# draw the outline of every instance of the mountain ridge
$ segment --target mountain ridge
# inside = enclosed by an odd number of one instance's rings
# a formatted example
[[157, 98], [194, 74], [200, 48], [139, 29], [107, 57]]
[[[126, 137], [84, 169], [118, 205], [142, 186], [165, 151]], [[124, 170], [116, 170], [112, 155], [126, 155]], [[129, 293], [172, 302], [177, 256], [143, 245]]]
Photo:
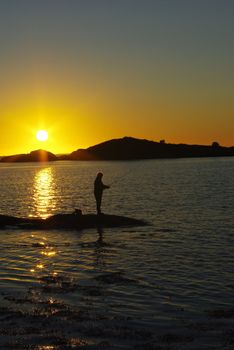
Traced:
[[125, 160], [171, 158], [200, 157], [234, 156], [234, 147], [222, 147], [215, 141], [211, 146], [201, 145], [173, 144], [167, 143], [163, 140], [157, 142], [144, 139], [139, 139], [126, 136], [122, 138], [109, 140], [87, 148], [88, 149], [79, 149], [70, 154], [70, 160]]
[[51, 152], [40, 149], [32, 151], [30, 153], [26, 154], [19, 154], [7, 156], [3, 156], [0, 161], [3, 162], [36, 162], [49, 161], [53, 161], [58, 160], [56, 156], [52, 153]]
[[70, 160], [79, 161], [86, 160], [84, 161], [103, 160], [126, 160], [149, 159], [176, 158], [207, 157], [234, 156], [234, 147], [224, 147], [219, 145], [218, 142], [213, 142], [211, 146], [205, 145], [190, 145], [181, 143], [177, 144], [166, 143], [164, 140], [158, 142], [145, 139], [140, 139], [128, 136], [125, 137], [108, 140], [87, 148], [85, 149], [78, 149], [69, 154], [61, 155], [60, 156], [44, 150], [39, 150], [33, 151], [28, 154], [20, 154], [2, 157], [0, 161], [3, 162], [34, 162], [47, 161]]

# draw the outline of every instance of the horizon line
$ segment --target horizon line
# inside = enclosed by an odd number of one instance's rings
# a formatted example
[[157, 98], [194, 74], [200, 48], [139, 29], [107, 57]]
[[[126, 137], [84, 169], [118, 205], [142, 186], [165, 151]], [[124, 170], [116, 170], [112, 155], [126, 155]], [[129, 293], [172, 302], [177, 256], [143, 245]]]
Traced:
[[213, 141], [212, 143], [208, 144], [200, 144], [192, 143], [192, 144], [180, 142], [181, 143], [173, 143], [167, 142], [163, 139], [159, 140], [160, 141], [151, 140], [144, 138], [139, 138], [131, 136], [124, 136], [122, 137], [109, 139], [98, 143], [87, 147], [85, 148], [77, 148], [74, 150], [70, 152], [55, 152], [49, 151], [43, 148], [35, 149], [36, 150], [31, 150], [28, 152], [26, 152], [11, 154], [0, 155], [0, 158], [17, 155], [26, 155], [31, 153], [32, 152], [41, 150], [44, 151], [51, 153], [57, 156], [64, 156], [69, 155], [73, 152], [80, 150], [86, 150], [91, 147], [94, 147], [101, 144], [108, 142], [108, 141], [125, 139], [129, 138], [130, 139], [153, 142], [158, 143], [170, 145], [182, 145], [193, 146], [210, 147], [214, 144], [216, 143], [219, 147], [224, 148], [233, 148], [234, 146], [226, 146], [222, 145], [217, 141]]

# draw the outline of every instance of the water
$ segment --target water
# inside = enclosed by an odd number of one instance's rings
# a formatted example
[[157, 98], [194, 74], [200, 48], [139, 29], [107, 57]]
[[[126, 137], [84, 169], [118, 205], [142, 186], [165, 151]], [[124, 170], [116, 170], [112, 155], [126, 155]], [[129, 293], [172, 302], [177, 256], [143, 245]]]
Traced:
[[0, 296], [1, 306], [0, 349], [26, 348], [42, 350], [79, 348], [84, 345], [88, 348], [129, 349], [170, 349], [228, 349], [234, 342], [233, 322], [234, 318], [233, 247], [233, 234], [234, 228], [233, 209], [234, 205], [233, 186], [234, 158], [155, 160], [130, 162], [60, 162], [48, 164], [0, 164], [0, 192], [1, 214], [45, 218], [54, 213], [70, 213], [76, 208], [82, 209], [83, 213], [94, 212], [93, 181], [98, 171], [104, 172], [103, 182], [111, 185], [111, 189], [105, 191], [103, 201], [103, 212], [124, 215], [147, 220], [150, 225], [145, 227], [105, 229], [103, 234], [95, 230], [75, 231], [15, 231], [9, 228], [0, 232], [1, 241]]

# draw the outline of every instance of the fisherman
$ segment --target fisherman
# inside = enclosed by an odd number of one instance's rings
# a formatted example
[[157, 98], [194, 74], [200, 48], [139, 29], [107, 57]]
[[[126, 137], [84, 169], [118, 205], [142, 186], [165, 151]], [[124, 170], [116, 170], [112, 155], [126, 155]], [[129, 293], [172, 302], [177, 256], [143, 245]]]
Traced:
[[100, 215], [101, 213], [101, 205], [103, 190], [105, 189], [109, 189], [110, 187], [111, 186], [104, 185], [102, 181], [103, 173], [99, 172], [96, 177], [96, 178], [94, 182], [94, 194], [96, 201], [97, 214]]

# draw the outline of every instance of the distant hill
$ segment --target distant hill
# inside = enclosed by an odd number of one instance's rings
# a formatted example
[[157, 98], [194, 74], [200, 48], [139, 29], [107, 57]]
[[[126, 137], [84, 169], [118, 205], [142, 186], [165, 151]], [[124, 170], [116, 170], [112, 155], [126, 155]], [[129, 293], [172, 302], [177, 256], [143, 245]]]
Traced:
[[202, 157], [234, 156], [234, 147], [222, 147], [215, 141], [211, 146], [176, 144], [168, 144], [164, 141], [158, 142], [142, 139], [138, 139], [130, 137], [125, 137], [123, 138], [110, 140], [88, 148], [86, 149], [79, 149], [71, 153], [68, 158], [71, 160], [130, 160], [143, 159], [166, 158]]
[[36, 162], [51, 161], [55, 161], [58, 159], [53, 153], [43, 150], [36, 150], [34, 151], [33, 151], [28, 154], [21, 154], [2, 157], [0, 161], [3, 162]]
[[21, 154], [3, 157], [0, 160], [0, 162], [37, 162], [46, 161], [69, 160], [85, 161], [100, 160], [130, 160], [145, 159], [168, 158], [202, 157], [234, 156], [234, 147], [222, 147], [216, 142], [209, 146], [197, 145], [175, 144], [171, 144], [167, 143], [163, 140], [159, 142], [151, 141], [143, 139], [138, 139], [131, 137], [122, 137], [124, 138], [115, 139], [104, 142], [85, 149], [79, 149], [67, 155], [62, 154], [57, 156], [50, 152], [43, 150], [39, 150], [33, 151], [28, 154]]

